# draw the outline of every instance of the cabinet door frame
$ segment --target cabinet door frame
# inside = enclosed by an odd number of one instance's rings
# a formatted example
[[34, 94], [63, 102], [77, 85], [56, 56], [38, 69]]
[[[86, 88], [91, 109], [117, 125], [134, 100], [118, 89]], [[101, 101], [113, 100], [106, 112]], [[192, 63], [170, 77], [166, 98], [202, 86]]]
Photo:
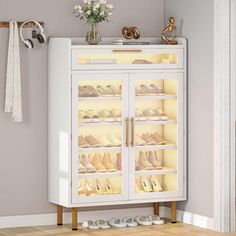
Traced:
[[185, 74], [182, 72], [164, 72], [146, 73], [130, 73], [129, 78], [129, 84], [130, 98], [129, 102], [130, 112], [129, 111], [130, 119], [135, 116], [135, 80], [143, 80], [176, 79], [179, 81], [178, 86], [178, 97], [177, 102], [178, 106], [177, 131], [178, 135], [177, 142], [177, 156], [178, 160], [177, 165], [177, 191], [173, 192], [159, 192], [141, 193], [135, 194], [135, 161], [131, 161], [135, 156], [135, 148], [130, 145], [129, 154], [129, 192], [130, 200], [145, 199], [161, 199], [166, 198], [168, 202], [168, 200], [181, 197], [186, 198], [186, 135], [186, 94], [185, 86], [186, 88], [185, 79]]
[[[71, 162], [72, 164], [71, 168], [72, 174], [72, 204], [89, 203], [97, 202], [116, 201], [128, 200], [128, 184], [127, 186], [128, 178], [128, 158], [124, 158], [128, 156], [128, 149], [125, 144], [126, 135], [126, 131], [125, 120], [128, 116], [129, 111], [128, 110], [128, 74], [124, 74], [120, 73], [111, 74], [100, 72], [94, 73], [84, 72], [80, 72], [72, 75], [72, 86], [71, 90], [72, 94], [72, 102], [71, 100], [72, 108], [72, 128], [72, 158]], [[112, 195], [99, 195], [87, 197], [83, 197], [79, 198], [77, 193], [78, 189], [78, 118], [78, 108], [77, 110], [78, 102], [78, 81], [82, 81], [87, 80], [98, 80], [119, 80], [123, 81], [122, 92], [122, 109], [123, 113], [122, 120], [122, 132], [123, 136], [122, 151], [122, 159], [123, 163], [122, 168], [122, 194]]]

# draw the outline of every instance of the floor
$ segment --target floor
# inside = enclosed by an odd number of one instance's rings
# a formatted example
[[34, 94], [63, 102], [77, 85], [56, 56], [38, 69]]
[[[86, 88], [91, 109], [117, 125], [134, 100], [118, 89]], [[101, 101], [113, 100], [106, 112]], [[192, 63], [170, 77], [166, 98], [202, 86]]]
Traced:
[[140, 226], [132, 228], [118, 229], [96, 230], [90, 230], [84, 229], [76, 231], [71, 231], [70, 225], [60, 226], [53, 226], [31, 227], [26, 228], [4, 229], [0, 230], [0, 236], [9, 236], [7, 235], [17, 236], [72, 236], [76, 235], [81, 236], [122, 236], [126, 235], [135, 236], [172, 236], [170, 235], [177, 236], [221, 236], [225, 235], [236, 236], [236, 233], [219, 233], [197, 227], [180, 223], [175, 224], [167, 224], [159, 226], [149, 226], [144, 227]]

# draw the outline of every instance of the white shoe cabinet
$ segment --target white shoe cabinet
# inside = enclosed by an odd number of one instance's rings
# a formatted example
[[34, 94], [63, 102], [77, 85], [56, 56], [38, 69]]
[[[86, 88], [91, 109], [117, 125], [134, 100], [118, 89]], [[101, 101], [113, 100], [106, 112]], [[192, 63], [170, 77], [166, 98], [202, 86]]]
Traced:
[[[72, 208], [72, 228], [77, 230], [77, 208], [82, 207], [93, 206], [147, 203], [152, 202], [156, 213], [158, 213], [159, 202], [171, 202], [172, 212], [172, 221], [176, 221], [176, 201], [186, 200], [186, 95], [186, 40], [178, 37], [178, 45], [162, 45], [159, 39], [151, 39], [152, 45], [112, 45], [110, 39], [103, 39], [104, 45], [90, 46], [84, 44], [82, 39], [58, 38], [51, 38], [49, 45], [49, 59], [48, 63], [49, 79], [48, 95], [49, 99], [48, 111], [49, 115], [48, 150], [48, 162], [49, 202], [58, 205], [58, 225], [62, 224], [62, 207]], [[95, 139], [91, 142], [89, 136]]]

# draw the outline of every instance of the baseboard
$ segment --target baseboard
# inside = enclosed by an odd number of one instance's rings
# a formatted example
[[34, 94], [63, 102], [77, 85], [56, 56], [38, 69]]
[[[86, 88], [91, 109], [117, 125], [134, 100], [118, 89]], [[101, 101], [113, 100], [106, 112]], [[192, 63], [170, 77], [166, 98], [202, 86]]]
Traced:
[[[56, 220], [57, 218], [55, 213], [51, 214], [42, 214], [28, 215], [12, 216], [0, 217], [0, 228], [5, 228], [24, 227], [31, 226], [52, 225], [56, 225]], [[117, 217], [122, 217], [127, 216], [134, 217], [138, 215], [149, 215], [153, 214], [153, 207], [146, 207], [144, 208], [140, 208], [107, 210], [92, 211], [80, 212], [78, 218], [80, 223], [86, 220], [95, 220], [101, 218], [107, 220], [114, 216]], [[179, 210], [177, 210], [177, 220], [185, 223], [190, 224], [204, 228], [213, 229], [213, 219], [203, 216]], [[166, 207], [160, 207], [160, 215], [167, 218], [170, 218], [170, 208]], [[64, 224], [71, 224], [71, 213], [63, 213], [63, 220]]]

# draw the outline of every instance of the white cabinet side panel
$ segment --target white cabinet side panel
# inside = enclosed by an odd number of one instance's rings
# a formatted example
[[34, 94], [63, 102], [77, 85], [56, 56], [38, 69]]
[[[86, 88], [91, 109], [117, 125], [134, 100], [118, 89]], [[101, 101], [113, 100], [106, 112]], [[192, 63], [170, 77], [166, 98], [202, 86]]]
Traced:
[[70, 73], [71, 57], [71, 39], [50, 39], [49, 46], [49, 54], [48, 80], [49, 78], [48, 87], [48, 99], [49, 97], [48, 106], [48, 190], [49, 194], [48, 197], [50, 202], [57, 204], [66, 205], [71, 202], [71, 149], [71, 77]]

